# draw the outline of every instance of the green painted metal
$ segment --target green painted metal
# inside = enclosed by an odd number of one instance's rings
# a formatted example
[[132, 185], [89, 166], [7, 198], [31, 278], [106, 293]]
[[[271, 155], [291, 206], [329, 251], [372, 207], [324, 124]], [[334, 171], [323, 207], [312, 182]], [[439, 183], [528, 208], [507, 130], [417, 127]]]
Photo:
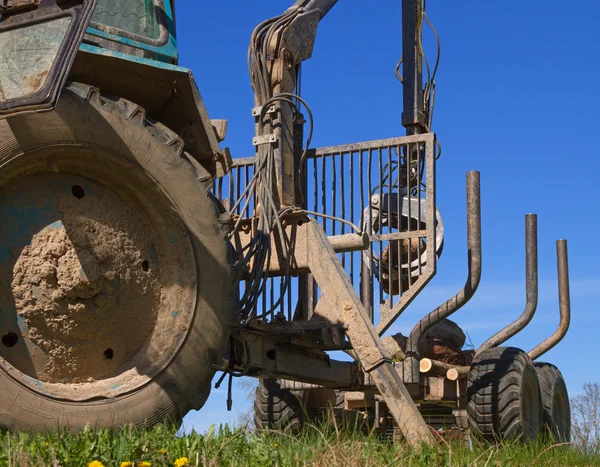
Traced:
[[[179, 57], [177, 45], [173, 0], [131, 0], [127, 3], [120, 0], [100, 0], [94, 15], [92, 24], [87, 31], [89, 35], [98, 37], [119, 44], [142, 50], [151, 53], [155, 62], [172, 63], [176, 62]], [[157, 9], [164, 11], [166, 22], [165, 34], [160, 34], [159, 21], [155, 13]]]
[[153, 40], [159, 39], [160, 34], [157, 14], [155, 8], [155, 0], [141, 0], [124, 2], [121, 0], [99, 0], [92, 19], [93, 22], [102, 24], [135, 35], [144, 37]]
[[80, 48], [81, 51], [88, 52], [100, 55], [108, 56], [133, 62], [145, 65], [149, 65], [154, 67], [172, 71], [177, 71], [186, 73], [190, 73], [189, 69], [161, 61], [138, 57], [131, 55], [94, 46], [87, 44], [82, 44]]

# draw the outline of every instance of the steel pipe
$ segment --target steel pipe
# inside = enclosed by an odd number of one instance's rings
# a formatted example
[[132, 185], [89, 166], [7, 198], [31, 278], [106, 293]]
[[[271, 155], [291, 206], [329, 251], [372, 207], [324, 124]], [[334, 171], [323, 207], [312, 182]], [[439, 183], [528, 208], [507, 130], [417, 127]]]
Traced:
[[544, 354], [558, 344], [563, 339], [567, 332], [570, 324], [570, 293], [568, 263], [568, 249], [566, 240], [558, 240], [556, 245], [557, 253], [558, 281], [559, 300], [560, 312], [560, 320], [558, 328], [553, 335], [528, 352], [531, 359], [535, 360]]
[[484, 342], [477, 351], [478, 353], [500, 345], [524, 329], [534, 316], [537, 307], [538, 299], [538, 257], [537, 234], [537, 215], [529, 213], [526, 217], [526, 305], [524, 310], [520, 317]]
[[480, 197], [480, 173], [476, 171], [467, 173], [467, 196], [468, 276], [465, 284], [460, 292], [424, 317], [411, 331], [406, 348], [406, 358], [404, 362], [404, 383], [418, 383], [420, 379], [420, 356], [418, 348], [421, 337], [431, 328], [454, 313], [468, 302], [477, 290], [481, 277], [482, 254], [481, 243], [481, 220]]
[[423, 111], [424, 103], [422, 65], [423, 57], [420, 39], [423, 19], [423, 4], [421, 0], [402, 0], [402, 45], [403, 103], [402, 124], [406, 129], [407, 136], [426, 132], [426, 118]]

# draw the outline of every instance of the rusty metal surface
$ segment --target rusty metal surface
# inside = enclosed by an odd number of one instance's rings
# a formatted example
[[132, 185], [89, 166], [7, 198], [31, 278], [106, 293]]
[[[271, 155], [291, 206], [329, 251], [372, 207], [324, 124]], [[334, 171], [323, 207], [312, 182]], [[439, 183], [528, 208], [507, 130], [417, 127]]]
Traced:
[[[435, 196], [435, 135], [428, 134], [320, 148], [308, 152], [305, 169], [304, 206], [308, 211], [329, 217], [314, 216], [331, 239], [347, 274], [356, 290], [360, 290], [360, 295], [367, 311], [378, 324], [378, 333], [383, 333], [425, 286], [435, 273], [436, 262], [443, 240], [443, 225], [436, 211]], [[233, 159], [233, 165], [229, 175], [215, 182], [214, 193], [229, 210], [235, 205], [253, 179], [255, 158]], [[296, 309], [293, 295], [302, 298], [305, 316], [310, 316], [321, 292], [312, 286], [312, 282], [304, 276], [292, 279], [291, 291], [276, 309], [292, 320]], [[258, 302], [258, 315], [264, 313], [278, 303], [283, 278], [271, 277], [268, 286]], [[423, 178], [423, 184], [404, 193], [401, 181], [412, 177]], [[251, 197], [245, 217], [254, 216], [257, 204], [256, 199]], [[366, 236], [357, 234], [357, 230], [366, 233], [370, 239], [369, 247], [363, 254], [359, 251]], [[277, 260], [273, 259], [271, 269], [274, 275], [280, 274]], [[231, 213], [235, 216], [242, 212], [242, 205]], [[298, 287], [304, 280], [306, 284], [300, 292]], [[436, 245], [436, 254], [427, 246]], [[372, 200], [379, 200], [379, 205], [373, 205]], [[382, 256], [387, 256], [388, 262], [382, 261]]]
[[570, 324], [570, 295], [568, 261], [568, 249], [566, 240], [558, 240], [556, 243], [557, 256], [558, 278], [559, 303], [560, 309], [560, 320], [558, 328], [555, 333], [530, 351], [528, 353], [532, 360], [535, 360], [544, 354], [558, 344], [563, 339], [567, 332]]
[[417, 323], [411, 332], [406, 346], [406, 358], [404, 362], [404, 381], [409, 384], [416, 384], [420, 381], [419, 363], [420, 365], [419, 343], [422, 335], [439, 322], [447, 318], [467, 303], [475, 293], [479, 285], [481, 274], [482, 253], [481, 248], [481, 220], [480, 197], [480, 176], [479, 172], [474, 171], [467, 174], [467, 196], [468, 250], [468, 276], [464, 288], [456, 295], [431, 312]]
[[484, 342], [476, 352], [482, 352], [493, 347], [497, 347], [524, 329], [533, 318], [537, 307], [538, 299], [538, 256], [537, 233], [537, 215], [529, 213], [526, 217], [526, 305], [524, 310], [520, 317]]

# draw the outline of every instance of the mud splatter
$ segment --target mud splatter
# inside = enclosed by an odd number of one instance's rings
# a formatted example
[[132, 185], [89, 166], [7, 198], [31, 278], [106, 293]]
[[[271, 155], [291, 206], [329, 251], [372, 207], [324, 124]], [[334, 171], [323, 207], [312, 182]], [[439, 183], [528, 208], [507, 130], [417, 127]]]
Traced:
[[156, 267], [145, 262], [151, 257], [152, 243], [140, 217], [116, 194], [104, 192], [101, 196], [89, 196], [79, 199], [67, 193], [56, 194], [59, 209], [64, 215], [61, 223], [51, 225], [34, 235], [30, 244], [23, 249], [13, 268], [12, 290], [18, 315], [24, 319], [29, 330], [29, 339], [44, 353], [45, 370], [36, 376], [40, 381], [69, 383], [93, 381], [113, 376], [130, 367], [132, 359], [152, 334], [161, 298], [160, 278]]

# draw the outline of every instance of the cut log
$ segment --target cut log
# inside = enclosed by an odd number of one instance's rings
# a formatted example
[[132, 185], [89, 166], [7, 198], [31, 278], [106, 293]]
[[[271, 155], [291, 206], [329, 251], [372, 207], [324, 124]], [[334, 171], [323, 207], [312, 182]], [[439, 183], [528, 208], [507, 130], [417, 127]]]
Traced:
[[441, 362], [427, 358], [420, 359], [420, 372], [425, 373], [429, 376], [445, 376], [448, 370], [454, 368], [454, 365], [449, 364]]
[[468, 376], [470, 371], [470, 367], [468, 366], [457, 366], [457, 367], [449, 369], [446, 374], [446, 376], [449, 380], [454, 381], [461, 379], [466, 379]]

